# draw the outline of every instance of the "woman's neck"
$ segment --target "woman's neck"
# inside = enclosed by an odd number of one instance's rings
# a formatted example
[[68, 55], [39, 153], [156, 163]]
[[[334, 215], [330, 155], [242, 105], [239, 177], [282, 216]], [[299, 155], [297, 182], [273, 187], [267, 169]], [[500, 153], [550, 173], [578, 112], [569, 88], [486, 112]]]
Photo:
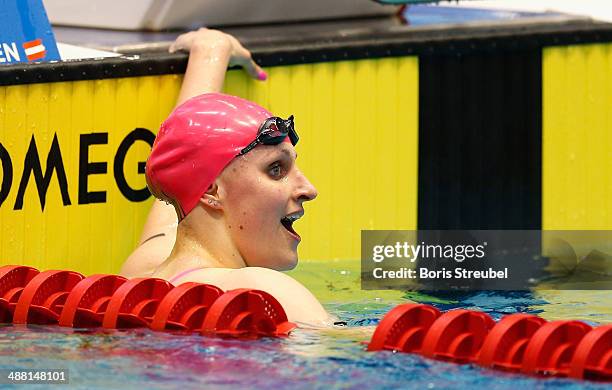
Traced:
[[199, 210], [195, 210], [178, 224], [175, 244], [170, 255], [155, 272], [156, 276], [170, 277], [184, 270], [194, 268], [241, 268], [246, 267], [246, 263], [233, 243], [225, 226], [223, 218], [214, 218], [205, 212], [201, 213], [206, 215], [191, 215], [195, 213], [201, 214]]

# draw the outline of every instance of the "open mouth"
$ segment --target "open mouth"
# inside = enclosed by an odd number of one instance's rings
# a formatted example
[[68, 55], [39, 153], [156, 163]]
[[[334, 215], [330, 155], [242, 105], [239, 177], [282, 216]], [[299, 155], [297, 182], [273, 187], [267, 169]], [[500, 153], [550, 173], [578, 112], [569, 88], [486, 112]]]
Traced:
[[294, 230], [292, 226], [294, 222], [303, 216], [303, 211], [299, 211], [299, 212], [292, 213], [287, 215], [280, 220], [281, 223], [286, 230], [297, 239], [300, 240], [301, 238], [298, 233]]

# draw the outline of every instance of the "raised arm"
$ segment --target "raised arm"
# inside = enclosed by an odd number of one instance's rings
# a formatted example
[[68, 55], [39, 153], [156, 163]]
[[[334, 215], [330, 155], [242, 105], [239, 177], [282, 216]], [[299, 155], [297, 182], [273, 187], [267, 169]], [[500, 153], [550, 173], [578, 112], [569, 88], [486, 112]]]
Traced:
[[240, 65], [254, 78], [260, 80], [266, 80], [267, 74], [252, 60], [250, 52], [243, 47], [234, 37], [217, 30], [201, 29], [180, 35], [168, 50], [173, 53], [178, 50], [184, 50], [190, 53], [187, 69], [177, 101], [177, 105], [194, 96], [206, 93], [222, 91], [226, 71], [228, 66], [235, 65]]
[[[246, 49], [232, 36], [217, 30], [202, 28], [201, 29], [180, 35], [169, 48], [170, 53], [181, 50], [189, 52], [189, 58], [187, 67], [176, 104], [179, 105], [190, 98], [204, 93], [221, 92], [228, 66], [236, 65], [241, 66], [254, 78], [262, 81], [267, 79], [266, 73], [252, 60], [250, 52]], [[173, 207], [161, 201], [155, 199], [146, 221], [137, 247], [122, 266], [121, 275], [128, 277], [149, 276], [167, 257], [170, 253], [176, 237], [177, 217]]]

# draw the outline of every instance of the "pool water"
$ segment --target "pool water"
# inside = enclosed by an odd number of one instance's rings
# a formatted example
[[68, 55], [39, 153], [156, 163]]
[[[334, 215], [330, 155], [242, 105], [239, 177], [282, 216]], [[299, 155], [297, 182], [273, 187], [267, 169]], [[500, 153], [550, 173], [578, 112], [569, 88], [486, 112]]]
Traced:
[[67, 329], [54, 326], [0, 326], [0, 369], [47, 369], [68, 368], [71, 388], [138, 388], [157, 389], [180, 388], [289, 388], [293, 389], [364, 388], [472, 389], [482, 385], [492, 389], [609, 388], [609, 385], [556, 378], [544, 379], [498, 372], [470, 365], [459, 365], [434, 361], [415, 355], [386, 352], [368, 353], [361, 342], [369, 339], [374, 326], [385, 313], [399, 303], [415, 301], [433, 304], [442, 310], [463, 307], [486, 311], [496, 319], [505, 314], [520, 312], [535, 313], [547, 319], [581, 319], [593, 325], [612, 321], [609, 291], [591, 291], [476, 293], [460, 296], [433, 296], [395, 291], [361, 291], [359, 287], [359, 262], [354, 262], [305, 263], [291, 274], [312, 289], [328, 310], [347, 322], [348, 328], [321, 331], [298, 329], [287, 338], [247, 341], [210, 338], [194, 335], [177, 335], [146, 330], [112, 331]]

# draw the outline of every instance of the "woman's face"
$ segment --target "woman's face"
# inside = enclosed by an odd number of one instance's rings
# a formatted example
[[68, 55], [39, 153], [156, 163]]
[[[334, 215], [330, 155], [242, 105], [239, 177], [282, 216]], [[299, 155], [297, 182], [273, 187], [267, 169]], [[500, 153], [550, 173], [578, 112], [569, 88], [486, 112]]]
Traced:
[[293, 230], [292, 223], [304, 215], [303, 203], [317, 197], [317, 191], [296, 165], [296, 153], [294, 148], [288, 141], [277, 145], [259, 145], [248, 153], [232, 161], [219, 176], [218, 195], [223, 208], [226, 226], [234, 243], [248, 266], [264, 267], [279, 270], [286, 270], [294, 268], [298, 261], [297, 248], [301, 237]]

